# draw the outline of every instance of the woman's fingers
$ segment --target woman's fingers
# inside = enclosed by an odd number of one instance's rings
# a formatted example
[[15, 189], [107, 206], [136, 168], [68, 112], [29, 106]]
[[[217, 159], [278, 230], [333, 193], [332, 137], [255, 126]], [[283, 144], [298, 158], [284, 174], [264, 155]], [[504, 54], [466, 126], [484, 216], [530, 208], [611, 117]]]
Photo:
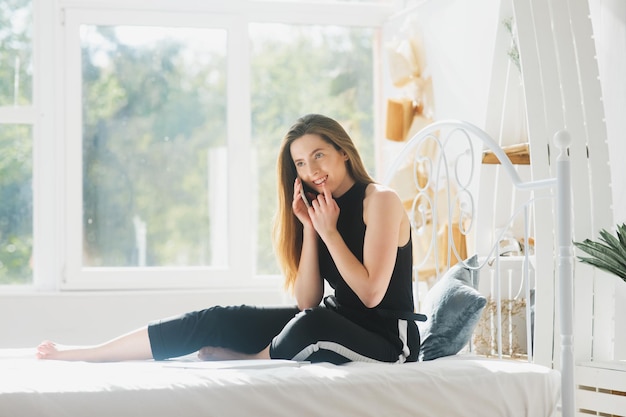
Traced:
[[316, 199], [314, 200], [317, 204], [317, 205], [313, 207], [317, 209], [320, 208], [324, 210], [327, 208], [331, 207], [334, 203], [334, 198], [333, 200], [332, 194], [328, 188], [327, 188], [324, 184], [322, 192], [318, 194]]
[[323, 193], [325, 201], [325, 202], [329, 202], [332, 201], [332, 195], [329, 189], [324, 184], [323, 187]]
[[294, 188], [293, 199], [295, 203], [299, 197], [300, 199], [300, 191], [302, 187], [301, 181], [297, 176], [294, 182]]

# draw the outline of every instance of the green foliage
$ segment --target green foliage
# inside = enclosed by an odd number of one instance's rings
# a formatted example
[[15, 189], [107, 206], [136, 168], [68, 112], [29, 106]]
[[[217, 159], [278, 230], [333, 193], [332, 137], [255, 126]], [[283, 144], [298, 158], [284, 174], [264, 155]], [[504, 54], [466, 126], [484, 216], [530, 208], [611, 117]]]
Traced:
[[30, 263], [32, 252], [33, 217], [32, 213], [33, 205], [32, 186], [32, 131], [29, 126], [19, 125], [0, 125], [0, 284], [17, 283], [24, 283], [32, 280], [32, 269]]
[[209, 149], [225, 145], [225, 91], [226, 87], [225, 56], [213, 53], [202, 68], [191, 68], [184, 63], [185, 47], [167, 38], [152, 45], [125, 45], [109, 27], [96, 27], [89, 40], [83, 44], [83, 138], [84, 172], [83, 190], [85, 258], [89, 266], [131, 266], [138, 265], [135, 218], [147, 224], [147, 266], [186, 265], [206, 265], [210, 257], [207, 177]]
[[32, 101], [32, 0], [1, 0], [0, 5], [0, 105], [29, 105]]
[[584, 263], [589, 264], [616, 275], [626, 282], [626, 224], [617, 225], [616, 236], [605, 230], [601, 230], [598, 241], [594, 241], [587, 239], [581, 242], [573, 242], [575, 246], [590, 256], [579, 256], [578, 259]]
[[515, 23], [513, 17], [509, 17], [502, 22], [507, 31], [511, 37], [511, 45], [507, 51], [507, 54], [518, 70], [521, 74], [521, 67], [519, 50], [517, 44], [517, 37], [515, 31]]
[[[0, 284], [27, 283], [32, 281], [32, 272], [31, 261], [33, 248], [32, 143], [32, 131], [29, 126], [12, 124], [0, 124]], [[32, 21], [33, 17], [31, 0], [1, 0], [0, 5], [0, 106], [17, 106], [30, 105], [32, 101]]]

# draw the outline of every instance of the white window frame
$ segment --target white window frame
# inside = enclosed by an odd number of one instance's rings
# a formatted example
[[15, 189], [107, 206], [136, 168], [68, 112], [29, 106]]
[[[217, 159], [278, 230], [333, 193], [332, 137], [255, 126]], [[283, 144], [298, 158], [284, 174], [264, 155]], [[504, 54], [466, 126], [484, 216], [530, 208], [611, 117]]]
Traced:
[[[62, 288], [144, 288], [217, 287], [250, 284], [244, 277], [252, 277], [254, 269], [253, 257], [245, 256], [246, 252], [253, 253], [252, 242], [245, 233], [251, 229], [250, 215], [245, 213], [247, 207], [244, 196], [251, 194], [250, 182], [244, 179], [250, 177], [250, 153], [247, 139], [250, 135], [250, 120], [240, 120], [231, 109], [237, 109], [244, 114], [249, 114], [249, 86], [240, 80], [249, 79], [247, 38], [243, 40], [241, 34], [245, 34], [245, 21], [236, 16], [219, 14], [146, 12], [129, 11], [122, 14], [115, 11], [69, 9], [64, 12], [65, 50], [68, 67], [65, 73], [66, 97], [65, 101], [66, 117], [66, 170], [65, 174], [67, 191], [66, 216], [67, 240], [66, 265]], [[172, 27], [201, 27], [225, 29], [228, 33], [227, 81], [228, 183], [228, 237], [228, 248], [229, 258], [226, 267], [84, 267], [82, 259], [83, 236], [82, 229], [83, 182], [82, 173], [82, 73], [79, 29], [82, 24], [103, 25], [138, 25]]]
[[[36, 290], [104, 290], [206, 288], [218, 290], [231, 289], [277, 288], [283, 278], [255, 276], [256, 258], [253, 218], [247, 211], [248, 204], [246, 196], [252, 195], [250, 139], [250, 105], [248, 23], [278, 23], [381, 27], [393, 12], [393, 5], [387, 3], [299, 2], [236, 0], [223, 1], [166, 0], [35, 0], [36, 29], [35, 68], [39, 77], [34, 80], [34, 98], [39, 97], [28, 119], [34, 119], [35, 153], [34, 183], [35, 217], [34, 238], [36, 250], [34, 280]], [[144, 25], [222, 28], [228, 29], [228, 89], [227, 105], [228, 161], [229, 259], [226, 268], [200, 267], [177, 268], [169, 267], [127, 267], [84, 268], [82, 264], [82, 126], [80, 39], [80, 24], [111, 25]], [[45, 66], [49, 71], [36, 70]]]

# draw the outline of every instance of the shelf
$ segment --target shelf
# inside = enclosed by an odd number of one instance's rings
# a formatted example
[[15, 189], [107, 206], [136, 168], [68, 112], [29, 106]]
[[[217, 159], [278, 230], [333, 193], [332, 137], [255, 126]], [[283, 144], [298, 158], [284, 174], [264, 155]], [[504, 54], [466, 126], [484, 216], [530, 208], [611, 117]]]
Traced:
[[[529, 144], [527, 143], [518, 144], [507, 146], [503, 146], [502, 148], [505, 152], [513, 164], [520, 165], [530, 165]], [[500, 162], [493, 152], [489, 150], [483, 151], [482, 164], [500, 164]]]

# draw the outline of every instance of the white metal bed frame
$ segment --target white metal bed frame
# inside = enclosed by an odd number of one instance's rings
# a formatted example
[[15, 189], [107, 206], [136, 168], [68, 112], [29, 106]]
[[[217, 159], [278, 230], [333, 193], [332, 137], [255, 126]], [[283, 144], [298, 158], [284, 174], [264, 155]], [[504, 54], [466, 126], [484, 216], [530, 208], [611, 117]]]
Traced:
[[[453, 201], [459, 205], [462, 217], [470, 223], [466, 228], [460, 223], [460, 233], [469, 236], [476, 219], [476, 202], [467, 190], [474, 178], [476, 155], [484, 149], [488, 149], [495, 154], [508, 178], [515, 189], [533, 192], [542, 189], [550, 189], [555, 200], [554, 225], [556, 240], [554, 244], [555, 270], [549, 272], [557, 275], [559, 291], [558, 299], [560, 332], [561, 412], [563, 417], [572, 417], [575, 413], [575, 399], [573, 337], [573, 253], [571, 222], [572, 218], [570, 167], [568, 148], [571, 139], [566, 131], [557, 132], [552, 140], [560, 152], [556, 160], [556, 176], [551, 178], [523, 181], [503, 149], [482, 129], [470, 123], [457, 120], [443, 120], [429, 125], [409, 139], [390, 168], [383, 183], [391, 185], [401, 165], [411, 158], [413, 173], [420, 167], [429, 173], [426, 184], [422, 183], [413, 175], [416, 191], [410, 211], [411, 222], [414, 233], [420, 233], [416, 220], [417, 215], [422, 226], [428, 210], [424, 203], [431, 206], [431, 245], [422, 260], [414, 260], [414, 272], [418, 270], [433, 252], [436, 268], [438, 264], [437, 241], [437, 230], [441, 220], [437, 218], [437, 199], [428, 195], [428, 189], [439, 190], [442, 185], [447, 195], [448, 207], [446, 220], [451, 226]], [[502, 358], [502, 345], [500, 277], [496, 275], [495, 288], [498, 317], [496, 321], [497, 332], [496, 341], [498, 356]], [[491, 259], [496, 261], [496, 274], [500, 272], [498, 245], [502, 236], [498, 238], [476, 269], [480, 269]], [[529, 251], [525, 246], [523, 261], [523, 278], [526, 300], [530, 300]], [[531, 198], [517, 211], [523, 211], [524, 227], [524, 242], [528, 243], [529, 223], [529, 213], [536, 198]], [[454, 148], [456, 153], [450, 158], [446, 146], [451, 139], [460, 136], [467, 141], [467, 149]], [[452, 237], [452, 228], [448, 226], [448, 268], [452, 252], [457, 259], [462, 259]], [[434, 141], [438, 150], [435, 156], [419, 154], [420, 147], [428, 140]], [[531, 326], [526, 324], [528, 361], [534, 362]], [[460, 178], [460, 164], [464, 160], [469, 163], [468, 175]], [[525, 314], [527, 323], [531, 323], [531, 305], [527, 301]], [[454, 196], [451, 190], [451, 181], [460, 188]], [[459, 195], [465, 196], [467, 201], [461, 202]], [[547, 316], [538, 318], [547, 321]], [[516, 211], [511, 218], [518, 216]]]

